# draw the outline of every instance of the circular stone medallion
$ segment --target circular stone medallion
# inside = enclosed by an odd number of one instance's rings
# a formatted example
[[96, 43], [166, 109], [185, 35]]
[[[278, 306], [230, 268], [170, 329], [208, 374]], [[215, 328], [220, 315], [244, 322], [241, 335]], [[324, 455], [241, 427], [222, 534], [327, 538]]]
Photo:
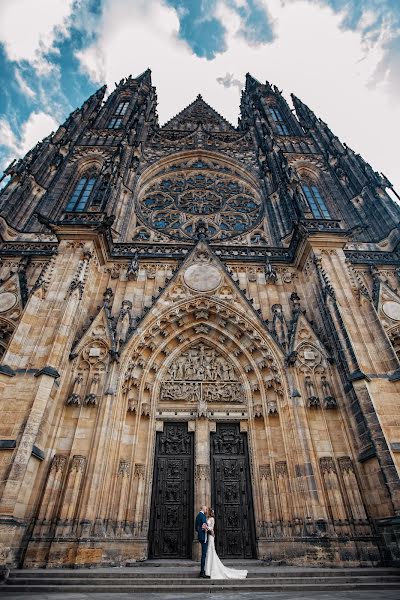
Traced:
[[0, 293], [0, 313], [5, 312], [11, 309], [16, 304], [17, 300], [16, 295], [11, 292], [2, 292], [4, 293]]
[[191, 265], [187, 268], [184, 274], [184, 282], [192, 289], [201, 292], [206, 292], [216, 289], [221, 282], [221, 276], [217, 268], [209, 264], [200, 263]]
[[400, 319], [400, 303], [398, 303], [394, 301], [388, 301], [383, 303], [382, 307], [383, 311], [386, 315], [387, 316], [393, 320], [399, 321]]

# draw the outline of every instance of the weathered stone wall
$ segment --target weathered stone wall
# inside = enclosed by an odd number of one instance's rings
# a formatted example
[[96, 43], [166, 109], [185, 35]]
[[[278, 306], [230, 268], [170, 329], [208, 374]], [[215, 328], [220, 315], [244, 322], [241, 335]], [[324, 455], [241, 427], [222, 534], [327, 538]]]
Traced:
[[[222, 423], [234, 423], [247, 438], [257, 557], [294, 564], [358, 564], [398, 563], [400, 414], [398, 209], [384, 192], [389, 183], [339, 140], [296, 98], [297, 120], [277, 89], [248, 77], [242, 101], [240, 126], [236, 130], [199, 97], [161, 129], [157, 123], [154, 91], [148, 71], [138, 78], [123, 80], [103, 105], [104, 88], [88, 100], [60, 129], [7, 170], [11, 180], [0, 194], [0, 331], [0, 557], [4, 563], [29, 566], [118, 565], [148, 557], [156, 436], [168, 422], [185, 423], [194, 440], [194, 507], [213, 500], [211, 437]], [[95, 174], [96, 183], [83, 211], [65, 211], [78, 180], [87, 173]], [[321, 189], [330, 218], [315, 217], [302, 187], [306, 182]], [[130, 103], [120, 129], [109, 129], [107, 124], [121, 101]], [[268, 109], [278, 107], [286, 122], [288, 135], [280, 135]]]

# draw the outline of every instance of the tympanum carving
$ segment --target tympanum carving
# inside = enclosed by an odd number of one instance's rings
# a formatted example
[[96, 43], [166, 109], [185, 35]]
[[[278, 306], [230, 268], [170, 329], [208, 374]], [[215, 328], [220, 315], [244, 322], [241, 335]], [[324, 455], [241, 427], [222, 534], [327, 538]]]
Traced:
[[201, 404], [219, 402], [240, 403], [244, 402], [243, 388], [231, 363], [214, 349], [204, 344], [198, 344], [183, 353], [170, 364], [161, 387], [160, 400], [172, 402], [179, 401]]

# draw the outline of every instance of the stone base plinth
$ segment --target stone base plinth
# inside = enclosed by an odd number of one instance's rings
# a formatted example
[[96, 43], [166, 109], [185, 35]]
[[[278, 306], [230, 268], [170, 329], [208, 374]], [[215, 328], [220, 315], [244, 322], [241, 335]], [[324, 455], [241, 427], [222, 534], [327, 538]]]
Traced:
[[382, 563], [382, 559], [377, 538], [367, 537], [356, 539], [345, 539], [324, 537], [322, 538], [258, 539], [258, 558], [272, 564], [307, 566], [375, 566]]
[[57, 567], [73, 567], [77, 568], [103, 566], [122, 566], [128, 562], [141, 561], [147, 559], [148, 539], [136, 539], [126, 540], [122, 539], [106, 540], [91, 539], [83, 541], [69, 540], [57, 540], [53, 541], [39, 540], [32, 540], [29, 545], [25, 557], [24, 568]]

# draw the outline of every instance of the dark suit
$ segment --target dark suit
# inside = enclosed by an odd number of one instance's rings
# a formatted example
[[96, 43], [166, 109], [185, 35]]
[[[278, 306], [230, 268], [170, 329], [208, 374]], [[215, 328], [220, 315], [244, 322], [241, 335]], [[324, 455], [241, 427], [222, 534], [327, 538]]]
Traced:
[[201, 567], [200, 574], [205, 574], [205, 561], [207, 552], [208, 542], [206, 530], [202, 529], [202, 525], [206, 523], [207, 521], [206, 517], [204, 513], [200, 511], [196, 517], [195, 528], [197, 532], [198, 536], [198, 541], [200, 542], [202, 551], [201, 554]]

